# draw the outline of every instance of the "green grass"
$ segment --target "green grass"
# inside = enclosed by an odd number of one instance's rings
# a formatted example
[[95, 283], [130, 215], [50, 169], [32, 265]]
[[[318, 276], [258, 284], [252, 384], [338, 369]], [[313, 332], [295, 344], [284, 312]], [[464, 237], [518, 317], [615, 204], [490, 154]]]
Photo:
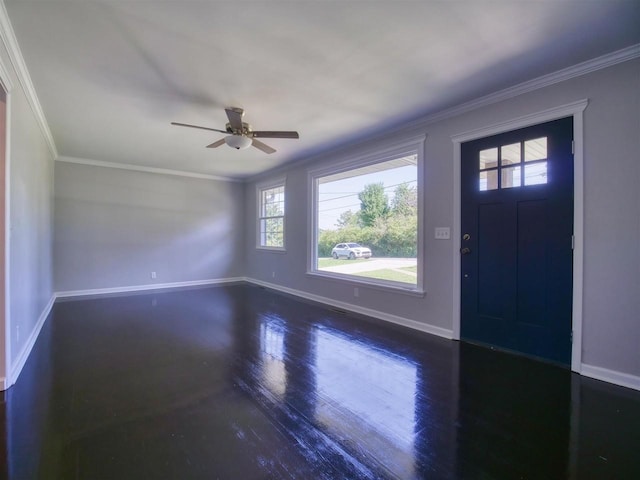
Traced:
[[[357, 277], [374, 278], [380, 280], [389, 280], [393, 282], [400, 282], [415, 285], [416, 281], [415, 277], [410, 273], [417, 273], [419, 267], [415, 266], [410, 267], [402, 267], [397, 270], [406, 270], [409, 274], [400, 272], [387, 268], [365, 272], [352, 273], [349, 275], [353, 275]], [[318, 259], [318, 270], [325, 268], [351, 264], [358, 262], [368, 262], [369, 260], [365, 258], [359, 258], [355, 260], [348, 260], [340, 258], [337, 261], [332, 258], [323, 257]]]
[[[380, 269], [382, 270], [377, 270], [355, 273], [353, 275], [370, 278], [380, 279], [399, 282], [415, 285], [416, 281], [415, 277], [396, 271], [389, 269]], [[406, 267], [409, 268], [414, 268], [412, 267]]]
[[318, 264], [317, 268], [320, 269], [328, 267], [343, 265], [352, 263], [357, 262], [365, 262], [369, 260], [362, 258], [354, 260], [349, 260], [342, 258], [337, 259], [330, 258], [318, 258]]
[[[417, 266], [411, 266], [407, 267], [402, 267], [396, 270], [402, 270], [407, 272], [406, 274], [392, 269], [383, 269], [361, 272], [350, 274], [356, 276], [393, 281], [415, 285], [416, 281], [416, 276], [411, 274], [417, 274]], [[336, 259], [324, 257], [318, 259], [317, 269], [321, 269], [329, 267], [352, 264], [358, 262], [366, 262], [370, 260], [361, 258], [356, 260]]]

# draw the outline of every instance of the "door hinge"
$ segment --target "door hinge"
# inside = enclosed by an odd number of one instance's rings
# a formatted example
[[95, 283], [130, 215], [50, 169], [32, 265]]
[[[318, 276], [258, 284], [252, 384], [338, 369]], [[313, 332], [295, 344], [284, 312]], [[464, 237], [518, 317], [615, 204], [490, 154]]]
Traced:
[[571, 237], [571, 249], [574, 250], [575, 248], [575, 237], [573, 234]]
[[571, 147], [572, 154], [575, 154], [575, 141], [572, 140]]
[[573, 331], [571, 331], [570, 334], [570, 343], [573, 343]]

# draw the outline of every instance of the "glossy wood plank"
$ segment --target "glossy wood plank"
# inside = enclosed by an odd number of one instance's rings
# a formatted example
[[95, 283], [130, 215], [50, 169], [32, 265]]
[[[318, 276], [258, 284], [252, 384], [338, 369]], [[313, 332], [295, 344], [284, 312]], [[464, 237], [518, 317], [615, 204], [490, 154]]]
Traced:
[[556, 366], [406, 330], [353, 315], [346, 315], [254, 286], [231, 286], [58, 302], [15, 386], [7, 392], [3, 407], [4, 476], [13, 479], [286, 479], [551, 478], [640, 478], [637, 449], [640, 444], [640, 393], [577, 376]]

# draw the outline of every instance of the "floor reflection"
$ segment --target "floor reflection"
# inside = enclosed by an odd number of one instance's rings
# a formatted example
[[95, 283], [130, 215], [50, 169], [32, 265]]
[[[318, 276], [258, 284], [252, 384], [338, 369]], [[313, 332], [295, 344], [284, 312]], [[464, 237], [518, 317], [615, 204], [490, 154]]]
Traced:
[[637, 446], [640, 442], [640, 393], [571, 374], [561, 368], [346, 315], [253, 286], [232, 286], [74, 301], [57, 304], [16, 384], [4, 397], [0, 448], [6, 460], [0, 475], [12, 480], [43, 479], [273, 479], [332, 479], [582, 478], [640, 478]]
[[260, 344], [262, 355], [262, 377], [265, 384], [272, 393], [282, 399], [286, 391], [286, 377], [284, 343], [285, 327], [284, 322], [281, 318], [268, 317], [260, 324]]
[[374, 457], [369, 459], [379, 464], [381, 468], [400, 478], [414, 478], [414, 452], [417, 373], [416, 363], [333, 330], [318, 328], [316, 332], [316, 355], [315, 368], [317, 389], [315, 411], [315, 419], [319, 427], [341, 444], [360, 452], [363, 457]]
[[[456, 404], [448, 401], [435, 406], [425, 395], [427, 382], [424, 376], [428, 369], [421, 368], [414, 358], [394, 347], [384, 329], [369, 325], [380, 337], [351, 330], [348, 318], [337, 319], [326, 311], [293, 301], [269, 302], [262, 292], [253, 292], [247, 304], [246, 318], [253, 318], [257, 341], [245, 331], [242, 368], [238, 370], [237, 383], [295, 443], [311, 465], [322, 465], [322, 471], [314, 471], [315, 478], [405, 479], [422, 478], [435, 454], [433, 448], [450, 445], [451, 428], [440, 429], [440, 442], [430, 441], [429, 433], [435, 423], [429, 418], [436, 408], [445, 418], [451, 417]], [[445, 376], [436, 377], [435, 386], [443, 379], [449, 392], [452, 376], [450, 354], [445, 360], [447, 371]], [[439, 459], [441, 472], [453, 472], [452, 455], [442, 455]], [[439, 340], [432, 346], [437, 350], [445, 346], [450, 349], [452, 343]], [[252, 347], [257, 349], [256, 354], [249, 353]], [[428, 452], [423, 451], [426, 446], [432, 449]]]

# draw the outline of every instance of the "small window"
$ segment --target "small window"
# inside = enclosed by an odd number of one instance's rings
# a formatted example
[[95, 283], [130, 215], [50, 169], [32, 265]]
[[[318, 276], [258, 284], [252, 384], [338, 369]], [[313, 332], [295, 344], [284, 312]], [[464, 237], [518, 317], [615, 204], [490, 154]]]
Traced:
[[276, 183], [272, 183], [267, 186], [258, 187], [258, 238], [257, 247], [266, 249], [283, 250], [285, 246], [284, 237], [285, 211], [285, 182], [283, 180]]
[[[547, 137], [534, 139], [502, 146], [498, 148], [493, 148], [480, 151], [478, 159], [479, 171], [479, 191], [485, 191], [543, 184], [547, 184]], [[524, 163], [524, 177], [521, 171]]]

